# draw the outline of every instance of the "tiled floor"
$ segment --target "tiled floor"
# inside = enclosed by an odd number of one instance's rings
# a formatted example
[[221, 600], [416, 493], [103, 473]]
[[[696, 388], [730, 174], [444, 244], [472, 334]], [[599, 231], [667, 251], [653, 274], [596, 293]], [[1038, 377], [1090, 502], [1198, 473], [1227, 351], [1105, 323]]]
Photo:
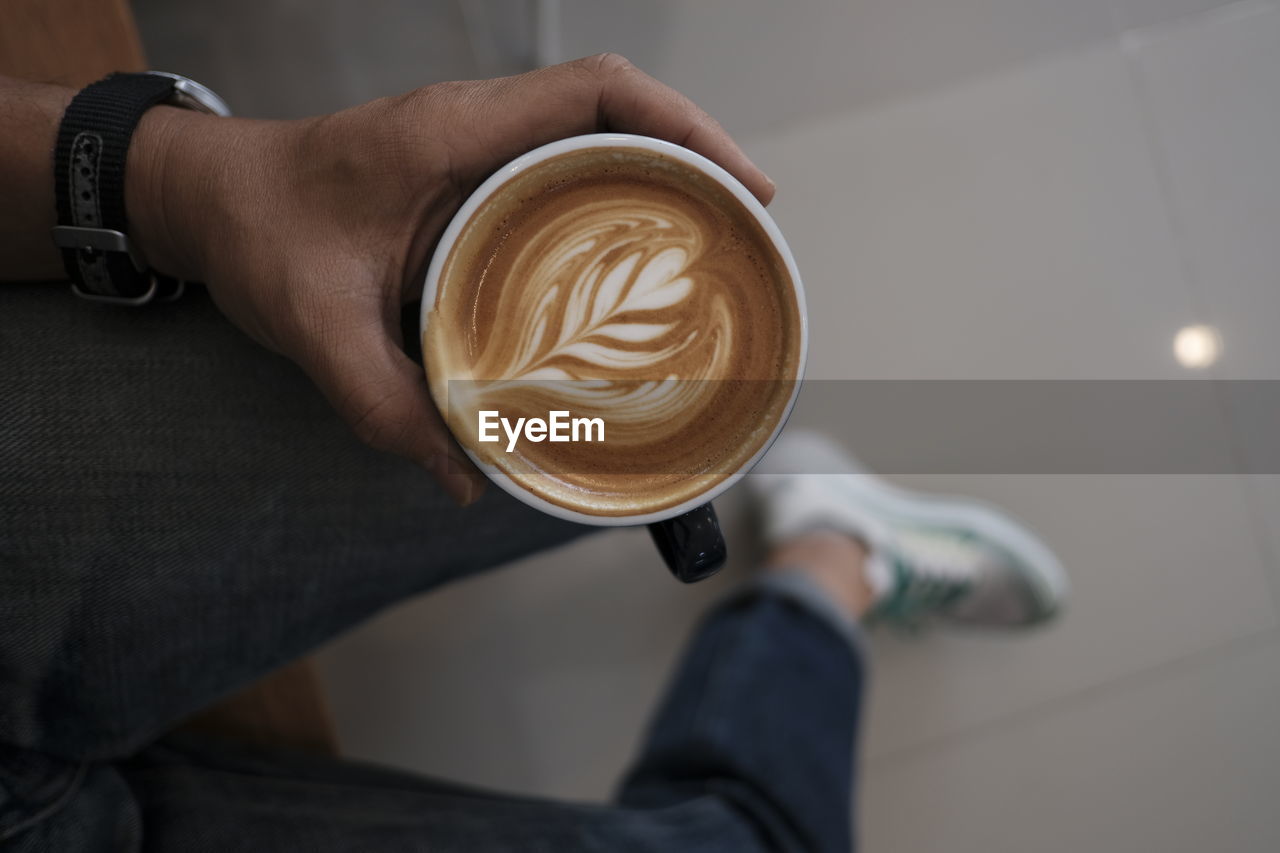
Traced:
[[[1280, 6], [1270, 0], [1034, 0], [819, 0], [790, 4], [735, 0], [640, 3], [564, 0], [563, 46], [567, 56], [614, 48], [695, 97], [728, 126], [780, 185], [774, 213], [794, 247], [807, 285], [813, 322], [812, 376], [824, 379], [1169, 379], [1190, 376], [1171, 356], [1172, 335], [1187, 323], [1216, 324], [1225, 344], [1214, 378], [1280, 380], [1280, 345], [1271, 330], [1280, 314]], [[907, 476], [911, 486], [974, 493], [1014, 508], [1058, 549], [1075, 583], [1070, 611], [1054, 628], [1022, 639], [950, 635], [875, 639], [876, 672], [865, 739], [860, 816], [866, 850], [1262, 851], [1280, 848], [1274, 801], [1280, 782], [1280, 741], [1273, 732], [1280, 703], [1280, 479], [1272, 430], [1225, 394], [1215, 441], [1233, 454], [1235, 474]], [[332, 645], [322, 659], [349, 752], [465, 781], [548, 794], [601, 798], [621, 768], [694, 618], [748, 568], [745, 557], [723, 578], [686, 590], [664, 577], [642, 532], [601, 535], [406, 605]], [[304, 115], [432, 80], [513, 70], [527, 51], [527, 5], [515, 2], [349, 4], [279, 0], [225, 3], [215, 22], [189, 4], [139, 3], [154, 63], [204, 79], [252, 115]], [[845, 417], [859, 402], [826, 399], [796, 413], [858, 446]], [[749, 554], [739, 494], [721, 503], [738, 555]]]

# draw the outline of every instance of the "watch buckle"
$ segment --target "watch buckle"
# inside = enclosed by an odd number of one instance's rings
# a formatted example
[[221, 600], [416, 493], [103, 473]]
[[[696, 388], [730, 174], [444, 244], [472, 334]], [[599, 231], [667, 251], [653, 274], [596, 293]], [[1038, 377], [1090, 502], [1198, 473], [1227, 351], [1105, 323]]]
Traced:
[[81, 289], [78, 284], [72, 283], [71, 290], [76, 296], [87, 301], [115, 305], [136, 307], [150, 303], [154, 298], [158, 288], [155, 277], [153, 274], [150, 278], [150, 284], [147, 291], [135, 297], [118, 296], [90, 293]]
[[125, 297], [95, 294], [84, 291], [75, 283], [71, 283], [71, 289], [74, 295], [86, 301], [133, 307], [143, 306], [152, 302], [165, 303], [177, 301], [185, 292], [185, 280], [171, 279], [174, 285], [173, 292], [158, 296], [162, 289], [161, 284], [154, 272], [150, 277], [150, 284], [146, 292], [135, 297]]
[[137, 272], [142, 273], [147, 269], [146, 262], [134, 248], [127, 235], [122, 232], [110, 229], [75, 226], [58, 225], [51, 229], [54, 243], [60, 248], [74, 250], [126, 253]]
[[[144, 273], [147, 269], [146, 262], [134, 248], [127, 235], [122, 232], [110, 229], [73, 226], [54, 226], [52, 230], [54, 243], [60, 248], [82, 251], [114, 252], [126, 254], [137, 273]], [[72, 292], [77, 296], [88, 301], [125, 306], [142, 306], [153, 301], [170, 302], [179, 298], [184, 292], [185, 282], [177, 280], [174, 292], [156, 298], [162, 287], [156, 275], [151, 272], [149, 287], [145, 292], [137, 296], [126, 297], [91, 293], [82, 289], [75, 282], [71, 286]]]

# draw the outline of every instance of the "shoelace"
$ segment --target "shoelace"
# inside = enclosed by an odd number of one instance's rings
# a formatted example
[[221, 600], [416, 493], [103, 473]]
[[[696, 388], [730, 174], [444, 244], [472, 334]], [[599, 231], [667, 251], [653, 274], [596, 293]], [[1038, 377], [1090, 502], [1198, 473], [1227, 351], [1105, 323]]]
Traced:
[[919, 630], [926, 615], [967, 595], [979, 580], [976, 569], [984, 556], [972, 535], [960, 531], [901, 530], [887, 553], [894, 576], [893, 590], [876, 608], [873, 617], [879, 620], [891, 621], [909, 630]]

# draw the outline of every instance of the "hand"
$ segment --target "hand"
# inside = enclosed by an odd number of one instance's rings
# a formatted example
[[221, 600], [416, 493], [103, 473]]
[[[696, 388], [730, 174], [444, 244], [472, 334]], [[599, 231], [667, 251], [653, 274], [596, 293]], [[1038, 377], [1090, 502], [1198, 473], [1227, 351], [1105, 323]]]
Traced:
[[479, 496], [485, 482], [452, 441], [429, 396], [423, 371], [403, 353], [399, 319], [402, 306], [420, 297], [425, 268], [441, 232], [465, 197], [494, 170], [527, 150], [562, 137], [607, 130], [651, 135], [684, 145], [721, 164], [767, 204], [774, 186], [704, 111], [618, 56], [605, 54], [509, 78], [439, 84], [322, 117], [289, 122], [220, 119], [169, 108], [152, 109], [138, 129], [130, 155], [126, 201], [134, 234], [151, 263], [161, 271], [206, 283], [217, 305], [233, 322], [259, 342], [299, 364], [366, 444], [411, 458], [432, 472], [456, 500], [465, 505]]

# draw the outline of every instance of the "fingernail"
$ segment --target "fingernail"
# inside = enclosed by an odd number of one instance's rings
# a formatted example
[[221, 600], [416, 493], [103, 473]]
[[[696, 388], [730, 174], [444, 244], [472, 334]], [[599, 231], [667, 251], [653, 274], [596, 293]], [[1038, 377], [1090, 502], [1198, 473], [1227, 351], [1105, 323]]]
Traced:
[[469, 464], [458, 459], [451, 454], [440, 454], [431, 458], [424, 466], [437, 480], [451, 498], [460, 506], [465, 507], [475, 502], [482, 495], [484, 488], [483, 479], [476, 474], [468, 471]]
[[449, 474], [444, 479], [445, 489], [460, 507], [466, 507], [475, 502], [480, 496], [482, 489], [475, 481], [471, 475], [463, 474]]

